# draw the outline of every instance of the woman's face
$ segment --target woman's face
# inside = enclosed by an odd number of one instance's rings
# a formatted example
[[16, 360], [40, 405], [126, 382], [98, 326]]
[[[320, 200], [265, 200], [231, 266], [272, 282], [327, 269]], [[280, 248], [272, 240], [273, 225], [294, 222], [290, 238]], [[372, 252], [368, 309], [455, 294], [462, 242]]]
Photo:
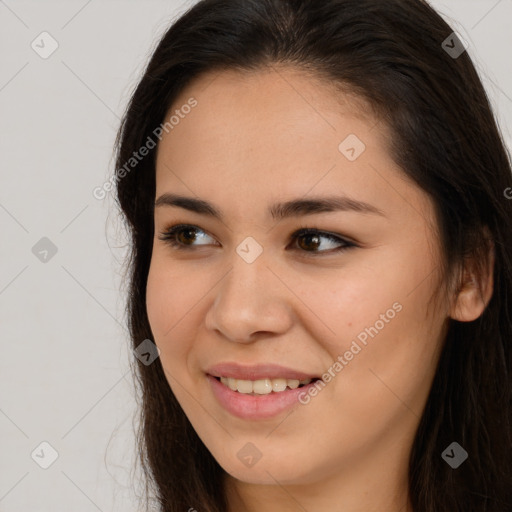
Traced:
[[[304, 484], [337, 479], [340, 474], [377, 473], [386, 481], [404, 477], [409, 451], [432, 381], [449, 313], [447, 305], [441, 299], [434, 315], [428, 301], [439, 292], [439, 253], [432, 202], [394, 163], [386, 150], [388, 131], [349, 95], [335, 96], [333, 90], [292, 69], [283, 67], [251, 74], [231, 72], [204, 75], [184, 90], [167, 116], [176, 116], [159, 144], [156, 171], [155, 235], [147, 291], [147, 312], [169, 385], [200, 438], [223, 468], [238, 480], [260, 484]], [[189, 226], [174, 234], [175, 246], [161, 236], [177, 223]], [[322, 378], [300, 389], [290, 390], [305, 378]], [[227, 377], [236, 391], [209, 375]], [[171, 195], [189, 198], [179, 204]], [[314, 231], [296, 235], [304, 227]]]

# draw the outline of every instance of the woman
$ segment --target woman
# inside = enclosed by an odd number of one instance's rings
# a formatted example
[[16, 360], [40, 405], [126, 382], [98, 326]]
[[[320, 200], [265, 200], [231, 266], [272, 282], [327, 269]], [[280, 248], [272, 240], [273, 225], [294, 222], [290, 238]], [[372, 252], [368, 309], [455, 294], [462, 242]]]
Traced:
[[161, 39], [130, 102], [117, 140], [117, 198], [132, 234], [129, 316], [142, 399], [140, 455], [161, 511], [287, 511], [500, 512], [512, 510], [511, 370], [512, 204], [506, 197], [512, 181], [510, 161], [480, 80], [460, 38], [427, 3], [419, 0], [203, 0], [178, 19]]

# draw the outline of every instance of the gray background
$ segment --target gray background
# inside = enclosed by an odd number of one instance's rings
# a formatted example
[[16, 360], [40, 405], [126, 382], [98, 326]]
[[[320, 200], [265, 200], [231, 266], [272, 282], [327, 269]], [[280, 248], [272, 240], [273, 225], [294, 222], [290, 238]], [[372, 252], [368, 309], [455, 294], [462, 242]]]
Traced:
[[[136, 511], [141, 479], [136, 469], [132, 418], [136, 403], [130, 368], [131, 355], [125, 330], [123, 282], [121, 265], [126, 249], [126, 237], [113, 206], [112, 197], [97, 201], [91, 193], [113, 172], [112, 147], [121, 114], [153, 47], [172, 19], [194, 2], [174, 1], [0, 1], [0, 225], [1, 233], [0, 256], [0, 512], [54, 511]], [[508, 146], [512, 148], [512, 66], [510, 61], [512, 0], [436, 0], [432, 2], [465, 39], [486, 86]], [[38, 35], [46, 30], [58, 44], [57, 50], [45, 60], [30, 46], [34, 40], [39, 52], [51, 50], [51, 40]], [[48, 442], [59, 455], [46, 470], [39, 466], [52, 462], [52, 450], [41, 442]], [[52, 254], [45, 236], [58, 251]]]

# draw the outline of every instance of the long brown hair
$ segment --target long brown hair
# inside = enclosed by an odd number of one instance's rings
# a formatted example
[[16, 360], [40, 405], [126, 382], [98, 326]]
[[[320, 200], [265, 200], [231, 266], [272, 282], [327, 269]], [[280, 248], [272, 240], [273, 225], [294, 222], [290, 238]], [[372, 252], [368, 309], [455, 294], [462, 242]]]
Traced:
[[[177, 19], [161, 39], [128, 105], [117, 139], [117, 199], [131, 234], [131, 258], [127, 261], [130, 281], [128, 311], [133, 348], [152, 336], [146, 310], [145, 295], [154, 231], [155, 149], [127, 171], [126, 163], [154, 134], [178, 94], [199, 74], [227, 69], [258, 70], [274, 63], [286, 63], [353, 92], [367, 100], [391, 130], [390, 154], [403, 171], [434, 200], [437, 215], [446, 281], [450, 280], [469, 256], [475, 256], [483, 270], [490, 236], [495, 247], [494, 293], [484, 313], [475, 322], [451, 321], [431, 391], [414, 441], [409, 468], [410, 497], [416, 512], [512, 512], [512, 229], [512, 204], [505, 191], [512, 186], [511, 163], [484, 89], [467, 50], [456, 56], [449, 48], [461, 48], [449, 25], [423, 0], [202, 0]], [[228, 509], [222, 483], [224, 471], [198, 437], [172, 393], [158, 358], [151, 366], [138, 361], [135, 374], [141, 393], [139, 448], [148, 488], [155, 492], [159, 511], [169, 512], [190, 510], [224, 512]], [[470, 454], [468, 460], [454, 471], [440, 455], [455, 440]]]

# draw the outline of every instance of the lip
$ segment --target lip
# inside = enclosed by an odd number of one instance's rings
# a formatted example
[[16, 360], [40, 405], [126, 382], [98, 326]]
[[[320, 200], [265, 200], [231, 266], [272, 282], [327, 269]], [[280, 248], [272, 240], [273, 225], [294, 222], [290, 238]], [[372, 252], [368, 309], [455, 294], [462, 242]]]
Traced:
[[276, 393], [272, 392], [265, 395], [252, 395], [240, 393], [232, 390], [208, 373], [207, 377], [214, 395], [221, 406], [234, 416], [247, 420], [254, 420], [271, 418], [299, 403], [299, 396], [303, 393], [308, 393], [309, 388], [315, 385], [315, 381], [305, 386]]
[[224, 362], [215, 365], [207, 369], [206, 373], [214, 377], [229, 377], [241, 380], [258, 380], [267, 378], [272, 379], [280, 378], [301, 380], [322, 378], [318, 375], [310, 374], [275, 364], [267, 363], [269, 364], [248, 365], [244, 366], [233, 362]]

